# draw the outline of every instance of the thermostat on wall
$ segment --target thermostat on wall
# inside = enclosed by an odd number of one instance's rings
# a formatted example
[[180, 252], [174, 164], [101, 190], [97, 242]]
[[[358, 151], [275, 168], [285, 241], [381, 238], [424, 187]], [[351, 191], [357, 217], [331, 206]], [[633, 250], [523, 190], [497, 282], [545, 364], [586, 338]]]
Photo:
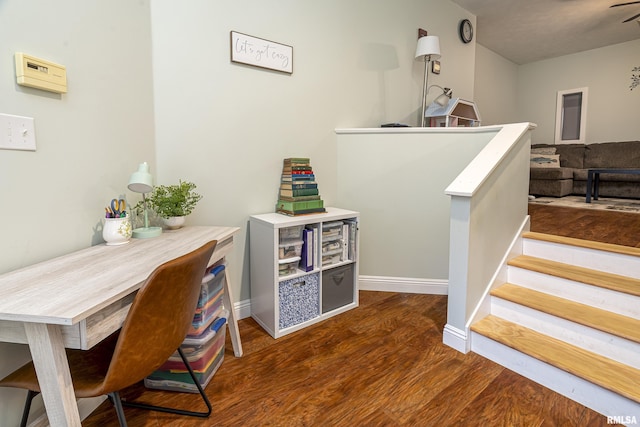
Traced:
[[67, 93], [66, 67], [22, 53], [15, 53], [16, 76], [17, 84], [40, 89], [56, 93]]

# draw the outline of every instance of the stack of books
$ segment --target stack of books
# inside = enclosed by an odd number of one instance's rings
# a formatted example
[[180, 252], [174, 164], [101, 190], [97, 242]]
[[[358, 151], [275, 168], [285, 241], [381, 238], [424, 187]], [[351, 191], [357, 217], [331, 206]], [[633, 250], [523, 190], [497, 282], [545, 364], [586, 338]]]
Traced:
[[318, 185], [315, 179], [315, 175], [311, 166], [309, 158], [286, 158], [283, 162], [283, 167], [278, 201], [276, 205], [276, 212], [291, 216], [314, 213], [325, 212], [324, 203], [319, 194]]

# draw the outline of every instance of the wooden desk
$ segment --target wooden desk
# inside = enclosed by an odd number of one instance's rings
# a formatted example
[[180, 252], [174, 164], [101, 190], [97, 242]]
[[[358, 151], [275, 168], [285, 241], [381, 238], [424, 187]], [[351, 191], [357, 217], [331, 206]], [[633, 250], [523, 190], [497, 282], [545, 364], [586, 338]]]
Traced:
[[[79, 414], [64, 348], [89, 349], [119, 328], [138, 289], [153, 270], [161, 264], [189, 252], [214, 239], [219, 240], [209, 265], [224, 259], [232, 249], [234, 236], [240, 229], [236, 227], [208, 227], [201, 226], [163, 232], [159, 237], [147, 239], [132, 239], [130, 243], [120, 246], [107, 246], [102, 244], [11, 272], [0, 276], [0, 341], [28, 344], [38, 376], [49, 421], [52, 426], [81, 426]], [[229, 309], [228, 321], [234, 352], [237, 357], [243, 354], [229, 286], [228, 271], [226, 267], [224, 303]]]

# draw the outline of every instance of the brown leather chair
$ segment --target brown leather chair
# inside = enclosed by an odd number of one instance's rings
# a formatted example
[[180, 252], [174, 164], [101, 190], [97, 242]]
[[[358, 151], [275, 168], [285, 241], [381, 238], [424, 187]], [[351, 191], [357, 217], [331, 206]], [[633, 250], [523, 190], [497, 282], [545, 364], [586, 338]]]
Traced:
[[[115, 407], [121, 427], [127, 426], [122, 405], [193, 416], [208, 417], [211, 412], [211, 405], [180, 348], [191, 324], [200, 292], [202, 279], [217, 242], [213, 240], [192, 252], [160, 265], [152, 272], [140, 289], [120, 330], [89, 350], [66, 350], [76, 397], [80, 398], [108, 395]], [[181, 356], [208, 409], [205, 413], [121, 401], [119, 391], [140, 381], [157, 369], [177, 350]], [[32, 399], [40, 390], [34, 367], [30, 362], [0, 381], [0, 386], [23, 388], [29, 390], [21, 425], [26, 425]]]

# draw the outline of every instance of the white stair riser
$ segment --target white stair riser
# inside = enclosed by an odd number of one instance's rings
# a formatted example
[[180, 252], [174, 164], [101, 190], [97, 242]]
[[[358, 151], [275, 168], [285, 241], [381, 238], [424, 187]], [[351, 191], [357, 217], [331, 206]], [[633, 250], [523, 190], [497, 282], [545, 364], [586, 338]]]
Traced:
[[508, 283], [536, 290], [567, 299], [637, 319], [640, 319], [640, 297], [635, 296], [577, 282], [512, 266], [508, 266]]
[[555, 367], [510, 348], [481, 335], [471, 332], [471, 350], [476, 353], [493, 361], [587, 407], [606, 416], [637, 416], [639, 412], [639, 405], [635, 402]]
[[586, 248], [578, 247], [533, 239], [523, 239], [523, 253], [527, 255], [587, 268], [640, 279], [640, 257], [633, 256]]
[[491, 297], [491, 314], [557, 339], [635, 368], [640, 370], [640, 344], [626, 339], [551, 315], [496, 297]]

